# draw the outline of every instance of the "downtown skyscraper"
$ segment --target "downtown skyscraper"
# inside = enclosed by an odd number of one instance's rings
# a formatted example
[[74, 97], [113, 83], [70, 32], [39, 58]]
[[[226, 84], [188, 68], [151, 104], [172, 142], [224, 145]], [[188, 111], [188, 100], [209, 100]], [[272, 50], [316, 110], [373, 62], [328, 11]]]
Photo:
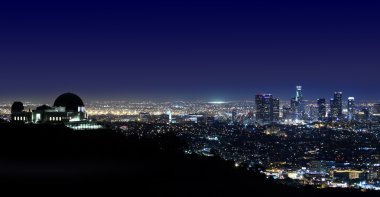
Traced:
[[355, 98], [353, 97], [348, 97], [347, 106], [348, 114], [347, 118], [349, 119], [347, 120], [354, 120], [355, 118]]
[[273, 98], [273, 94], [257, 94], [255, 99], [256, 105], [256, 121], [260, 124], [269, 124], [275, 122], [279, 120], [279, 111], [280, 113], [279, 106], [280, 104], [279, 99]]
[[343, 117], [343, 101], [342, 103], [343, 93], [341, 92], [335, 92], [334, 95], [334, 99], [333, 97], [330, 101], [330, 117], [334, 119], [342, 119]]
[[293, 113], [293, 119], [296, 120], [301, 120], [303, 119], [303, 115], [305, 110], [303, 99], [302, 86], [296, 86], [296, 95], [295, 97], [291, 99], [291, 109]]
[[318, 119], [320, 120], [324, 120], [322, 119], [326, 118], [327, 110], [326, 104], [326, 100], [325, 98], [321, 98], [317, 100], [318, 115]]

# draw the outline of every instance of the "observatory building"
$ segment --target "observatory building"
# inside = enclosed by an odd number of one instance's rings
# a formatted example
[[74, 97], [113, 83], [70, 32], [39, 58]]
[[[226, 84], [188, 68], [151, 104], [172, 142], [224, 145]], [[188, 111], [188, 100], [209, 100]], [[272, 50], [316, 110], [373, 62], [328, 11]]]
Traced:
[[62, 123], [71, 128], [76, 130], [97, 129], [103, 128], [95, 122], [89, 120], [86, 112], [84, 103], [80, 97], [72, 93], [66, 93], [59, 96], [55, 101], [52, 107], [45, 105], [39, 106], [34, 110], [26, 112], [22, 103], [20, 102], [15, 102], [12, 106], [12, 113], [11, 118], [13, 122], [36, 123], [34, 124], [48, 123], [57, 124]]

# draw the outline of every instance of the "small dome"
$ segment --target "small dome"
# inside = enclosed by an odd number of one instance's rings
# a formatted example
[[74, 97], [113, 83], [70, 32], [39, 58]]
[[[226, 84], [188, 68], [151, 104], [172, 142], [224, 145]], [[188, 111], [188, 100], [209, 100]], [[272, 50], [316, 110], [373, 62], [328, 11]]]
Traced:
[[17, 101], [13, 103], [11, 109], [11, 111], [12, 113], [17, 112], [22, 112], [24, 109], [23, 103], [18, 101]]
[[55, 100], [54, 105], [54, 107], [66, 107], [66, 110], [69, 111], [78, 111], [78, 107], [83, 107], [84, 105], [84, 104], [81, 98], [78, 96], [72, 93], [66, 93], [61, 95]]

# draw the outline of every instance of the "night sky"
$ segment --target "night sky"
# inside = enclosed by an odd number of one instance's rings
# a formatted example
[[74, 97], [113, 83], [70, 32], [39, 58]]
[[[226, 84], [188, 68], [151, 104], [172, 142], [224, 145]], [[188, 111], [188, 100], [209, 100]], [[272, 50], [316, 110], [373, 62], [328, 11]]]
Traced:
[[295, 85], [303, 85], [306, 99], [315, 99], [319, 97], [330, 98], [335, 90], [343, 91], [345, 97], [354, 96], [358, 99], [380, 99], [380, 1], [283, 1], [262, 0], [258, 1], [207, 1], [146, 1], [140, 0], [114, 4], [110, 1], [85, 3], [63, 1], [64, 3], [0, 3], [0, 58], [1, 78], [0, 100], [8, 99], [21, 100], [29, 99], [50, 101], [63, 92], [74, 92], [86, 99], [129, 99], [143, 98], [227, 100], [238, 99], [253, 99], [256, 93], [271, 93], [280, 98], [287, 99], [295, 95]]

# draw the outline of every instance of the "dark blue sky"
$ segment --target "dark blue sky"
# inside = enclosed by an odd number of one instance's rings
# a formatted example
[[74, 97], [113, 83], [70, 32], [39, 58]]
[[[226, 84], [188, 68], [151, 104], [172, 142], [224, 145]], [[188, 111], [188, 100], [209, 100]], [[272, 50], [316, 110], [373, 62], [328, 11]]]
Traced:
[[296, 84], [304, 85], [305, 98], [330, 97], [335, 90], [343, 91], [346, 96], [354, 96], [360, 99], [380, 99], [380, 4], [375, 1], [273, 1], [269, 0], [251, 1], [124, 1], [124, 3], [100, 2], [33, 3], [0, 3], [0, 58], [1, 78], [0, 99], [22, 99], [49, 100], [63, 92], [74, 92], [87, 99], [158, 98], [219, 99], [249, 99], [259, 92], [267, 92], [284, 99], [294, 96]]

